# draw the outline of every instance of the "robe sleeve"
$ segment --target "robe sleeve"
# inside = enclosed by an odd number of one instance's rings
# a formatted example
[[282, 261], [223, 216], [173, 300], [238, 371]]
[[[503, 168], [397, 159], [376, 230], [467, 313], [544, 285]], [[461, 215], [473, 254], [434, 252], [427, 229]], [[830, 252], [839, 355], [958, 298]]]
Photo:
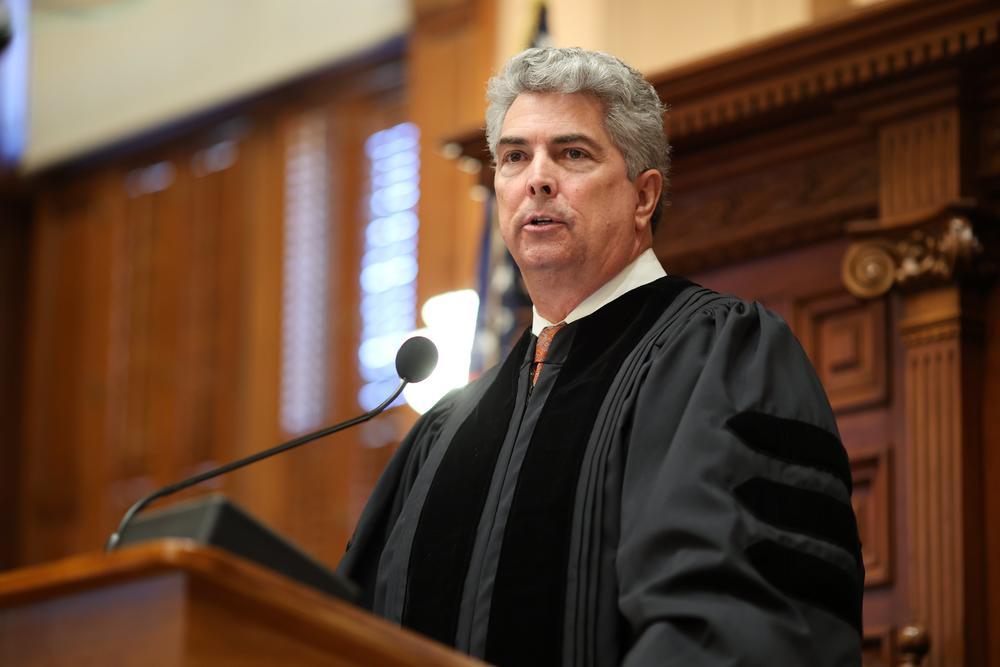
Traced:
[[659, 341], [634, 404], [623, 481], [621, 531], [617, 559], [620, 610], [630, 638], [622, 663], [630, 667], [646, 665], [860, 665], [861, 600], [864, 577], [855, 519], [850, 503], [850, 469], [826, 396], [798, 342], [783, 321], [760, 306], [724, 297], [694, 316], [678, 333]]
[[443, 424], [449, 416], [454, 404], [455, 392], [451, 392], [421, 417], [403, 440], [377, 482], [367, 502], [347, 547], [346, 552], [337, 568], [337, 573], [355, 582], [363, 592], [358, 604], [367, 609], [372, 610], [378, 563], [389, 532], [398, 516], [429, 450], [436, 440]]

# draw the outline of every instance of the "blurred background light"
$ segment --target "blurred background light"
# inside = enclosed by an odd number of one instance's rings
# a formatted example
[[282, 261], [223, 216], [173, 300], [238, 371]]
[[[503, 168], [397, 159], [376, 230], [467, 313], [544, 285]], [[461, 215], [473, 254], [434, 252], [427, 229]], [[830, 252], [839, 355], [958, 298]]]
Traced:
[[449, 391], [462, 387], [468, 383], [472, 349], [479, 303], [478, 295], [474, 290], [468, 289], [443, 293], [427, 300], [421, 310], [421, 315], [426, 327], [415, 331], [414, 335], [425, 336], [434, 342], [439, 351], [438, 366], [428, 379], [420, 383], [408, 385], [404, 391], [406, 402], [421, 415], [429, 409]]

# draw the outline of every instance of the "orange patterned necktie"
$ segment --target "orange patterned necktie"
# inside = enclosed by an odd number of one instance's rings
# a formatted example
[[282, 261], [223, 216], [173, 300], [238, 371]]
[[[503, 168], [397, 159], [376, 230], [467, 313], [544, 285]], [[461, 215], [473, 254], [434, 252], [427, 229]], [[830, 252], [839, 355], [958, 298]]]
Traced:
[[534, 359], [534, 369], [532, 377], [532, 385], [534, 386], [537, 382], [544, 360], [547, 356], [550, 345], [555, 335], [566, 323], [562, 322], [557, 324], [545, 327], [540, 331], [536, 345]]

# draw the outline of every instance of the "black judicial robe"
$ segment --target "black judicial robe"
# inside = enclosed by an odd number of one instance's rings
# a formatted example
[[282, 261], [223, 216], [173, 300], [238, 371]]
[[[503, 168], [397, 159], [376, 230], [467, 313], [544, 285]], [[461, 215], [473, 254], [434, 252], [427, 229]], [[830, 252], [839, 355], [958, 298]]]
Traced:
[[380, 478], [338, 570], [363, 586], [364, 604], [375, 613], [499, 665], [860, 665], [862, 569], [855, 519], [850, 505], [851, 473], [826, 396], [802, 350], [784, 322], [758, 305], [714, 293], [676, 277], [665, 277], [623, 295], [591, 315], [568, 325], [555, 338], [536, 387], [529, 382], [535, 337], [527, 331], [504, 362], [462, 390], [445, 397], [417, 422]]

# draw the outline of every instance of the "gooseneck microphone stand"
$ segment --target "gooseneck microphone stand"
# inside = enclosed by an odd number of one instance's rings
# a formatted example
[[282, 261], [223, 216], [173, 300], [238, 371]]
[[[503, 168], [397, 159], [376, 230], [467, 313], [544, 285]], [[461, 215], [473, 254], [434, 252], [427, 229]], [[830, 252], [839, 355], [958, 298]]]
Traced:
[[151, 502], [239, 468], [284, 452], [372, 419], [386, 409], [400, 394], [409, 382], [420, 382], [430, 374], [437, 362], [437, 350], [431, 341], [422, 337], [413, 337], [404, 342], [397, 354], [396, 366], [401, 382], [392, 394], [372, 410], [349, 420], [304, 435], [274, 447], [204, 472], [162, 488], [136, 501], [125, 513], [116, 530], [107, 540], [104, 551], [109, 552], [117, 547], [125, 530], [135, 515]]

